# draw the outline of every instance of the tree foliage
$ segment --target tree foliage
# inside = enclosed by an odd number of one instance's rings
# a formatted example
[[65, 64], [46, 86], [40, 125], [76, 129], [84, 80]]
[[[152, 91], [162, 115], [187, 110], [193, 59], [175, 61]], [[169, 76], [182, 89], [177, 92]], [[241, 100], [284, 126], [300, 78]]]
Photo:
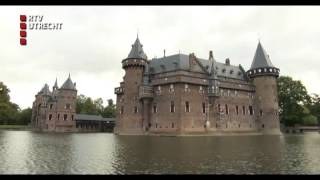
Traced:
[[103, 105], [103, 100], [102, 98], [98, 98], [94, 100], [91, 99], [91, 98], [81, 94], [81, 95], [78, 96], [76, 102], [76, 113], [82, 114], [99, 115], [104, 116], [102, 117], [110, 118], [115, 117], [115, 105], [113, 104], [113, 100], [111, 99], [108, 100], [108, 104], [105, 108]]
[[312, 103], [313, 100], [308, 93], [305, 86], [298, 80], [294, 80], [290, 77], [286, 76], [281, 76], [277, 81], [280, 112], [280, 116], [281, 122], [287, 126], [302, 125], [307, 125], [313, 124], [310, 122], [316, 122], [318, 119], [313, 119], [318, 117], [311, 115], [314, 113], [315, 109]]

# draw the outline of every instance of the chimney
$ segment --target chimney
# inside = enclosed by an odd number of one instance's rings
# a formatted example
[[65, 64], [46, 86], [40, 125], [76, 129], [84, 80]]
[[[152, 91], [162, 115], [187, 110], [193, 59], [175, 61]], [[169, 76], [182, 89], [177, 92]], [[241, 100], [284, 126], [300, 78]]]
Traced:
[[230, 65], [230, 59], [228, 57], [225, 61], [226, 66], [227, 65]]
[[209, 60], [213, 60], [213, 54], [212, 50], [210, 50], [209, 55]]

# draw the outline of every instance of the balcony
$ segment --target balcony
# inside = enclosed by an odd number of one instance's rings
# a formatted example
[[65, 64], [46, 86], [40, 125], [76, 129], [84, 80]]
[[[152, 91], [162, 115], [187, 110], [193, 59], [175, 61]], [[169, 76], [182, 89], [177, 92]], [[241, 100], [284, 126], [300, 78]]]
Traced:
[[153, 87], [151, 86], [140, 86], [139, 89], [139, 98], [153, 98]]
[[117, 87], [116, 89], [115, 87], [115, 92], [114, 93], [118, 95], [125, 93], [124, 92], [124, 88], [122, 87]]

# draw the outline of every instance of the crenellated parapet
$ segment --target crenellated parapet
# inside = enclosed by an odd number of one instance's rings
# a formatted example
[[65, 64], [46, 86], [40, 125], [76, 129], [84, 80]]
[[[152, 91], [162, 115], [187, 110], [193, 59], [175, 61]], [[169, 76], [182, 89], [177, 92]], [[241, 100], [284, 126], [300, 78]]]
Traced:
[[143, 59], [127, 59], [129, 58], [125, 59], [122, 62], [122, 68], [124, 69], [138, 67], [142, 67], [144, 68], [147, 63], [147, 61]]
[[278, 68], [274, 67], [264, 67], [260, 68], [250, 69], [251, 70], [247, 71], [247, 75], [249, 78], [253, 78], [259, 76], [273, 76], [278, 77], [280, 72], [280, 70]]

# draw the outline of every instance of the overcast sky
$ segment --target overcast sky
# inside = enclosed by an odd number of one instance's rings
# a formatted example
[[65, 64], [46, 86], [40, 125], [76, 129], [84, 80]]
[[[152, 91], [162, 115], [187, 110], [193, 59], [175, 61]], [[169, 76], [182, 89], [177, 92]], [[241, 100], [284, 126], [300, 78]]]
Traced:
[[[73, 81], [77, 83], [78, 94], [82, 94], [95, 98], [102, 97], [106, 105], [106, 100], [110, 98], [115, 99], [114, 88], [118, 86], [124, 75], [121, 65], [121, 61], [126, 58], [136, 38], [137, 30], [145, 52], [149, 58], [164, 56], [162, 51], [166, 48], [166, 56], [180, 52], [186, 54], [194, 52], [197, 57], [207, 58], [211, 49], [215, 58], [222, 63], [228, 57], [233, 65], [241, 64], [247, 71], [250, 67], [258, 41], [259, 37], [273, 64], [280, 69], [281, 75], [288, 75], [303, 82], [309, 93], [320, 93], [320, 61], [320, 22], [320, 6], [302, 6], [178, 6], [55, 6], [51, 7], [41, 6], [1, 6], [0, 11], [0, 79], [11, 89], [10, 98], [22, 108], [31, 107], [34, 100], [34, 96], [47, 82], [51, 89], [57, 76], [60, 87], [70, 74]], [[33, 15], [44, 15], [43, 22], [63, 22], [62, 31], [28, 31], [27, 46], [19, 46], [19, 32], [20, 14]]]

